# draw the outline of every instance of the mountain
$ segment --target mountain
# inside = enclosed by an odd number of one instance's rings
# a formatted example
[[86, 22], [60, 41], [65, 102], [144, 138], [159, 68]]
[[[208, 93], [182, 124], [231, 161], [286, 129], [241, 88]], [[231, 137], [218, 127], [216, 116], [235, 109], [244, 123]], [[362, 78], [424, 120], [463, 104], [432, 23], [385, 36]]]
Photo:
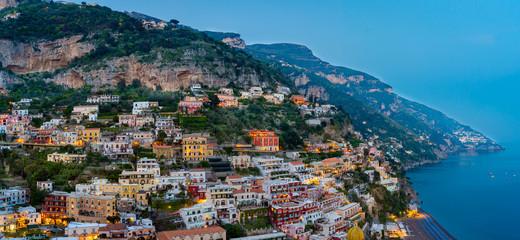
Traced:
[[273, 66], [281, 70], [294, 81], [300, 92], [310, 98], [327, 100], [333, 103], [340, 103], [350, 96], [362, 102], [371, 108], [394, 121], [423, 139], [437, 146], [442, 152], [453, 152], [468, 149], [502, 149], [497, 144], [479, 132], [448, 117], [443, 113], [419, 103], [401, 97], [392, 92], [392, 87], [373, 76], [359, 71], [344, 67], [332, 65], [314, 56], [311, 50], [304, 46], [293, 44], [258, 44], [247, 46], [246, 50], [258, 59], [268, 62]]
[[246, 88], [253, 86], [261, 86], [292, 85], [291, 81], [278, 71], [242, 51], [217, 41], [203, 33], [170, 23], [150, 24], [144, 25], [142, 21], [133, 17], [149, 17], [135, 13], [129, 15], [96, 5], [47, 2], [32, 0], [25, 0], [0, 11], [0, 38], [0, 61], [4, 70], [14, 74], [20, 79], [41, 79], [74, 88], [91, 85], [98, 89], [112, 88], [122, 81], [129, 85], [135, 79], [140, 80], [145, 86], [160, 90], [173, 91], [188, 87], [195, 82], [211, 87], [231, 85]]
[[237, 33], [202, 32], [172, 21], [168, 22], [139, 13], [118, 12], [98, 5], [61, 3], [35, 0], [0, 0], [0, 90], [22, 81], [42, 80], [73, 88], [92, 86], [94, 90], [113, 88], [123, 82], [128, 85], [138, 80], [146, 87], [166, 91], [176, 91], [186, 88], [195, 83], [210, 87], [228, 86], [240, 89], [246, 89], [252, 86], [260, 86], [272, 89], [280, 85], [287, 86], [315, 101], [326, 101], [341, 107], [352, 116], [354, 127], [367, 139], [387, 143], [387, 152], [401, 158], [414, 161], [445, 157], [447, 153], [464, 149], [500, 149], [498, 145], [470, 127], [462, 125], [438, 111], [393, 94], [391, 86], [366, 73], [343, 67], [332, 65], [319, 59], [305, 46], [290, 44], [253, 45], [247, 46]]

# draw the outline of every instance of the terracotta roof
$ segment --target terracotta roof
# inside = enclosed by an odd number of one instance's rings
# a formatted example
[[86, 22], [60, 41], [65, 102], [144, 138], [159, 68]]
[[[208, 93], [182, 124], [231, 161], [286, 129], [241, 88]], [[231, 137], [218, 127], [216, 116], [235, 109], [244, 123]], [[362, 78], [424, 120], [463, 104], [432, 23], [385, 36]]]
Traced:
[[94, 131], [92, 130], [98, 131], [101, 129], [99, 128], [85, 128], [84, 131], [88, 131], [86, 130], [90, 131]]
[[235, 179], [242, 178], [242, 176], [240, 175], [231, 175], [229, 176], [226, 177], [230, 179]]
[[109, 224], [103, 227], [101, 227], [100, 226], [99, 231], [110, 231], [119, 230], [123, 230], [127, 228], [126, 224], [122, 223], [117, 223], [119, 224]]
[[187, 236], [204, 234], [220, 232], [226, 232], [226, 230], [221, 227], [217, 226], [211, 226], [211, 227], [195, 229], [181, 230], [167, 231], [159, 232], [157, 235], [157, 240], [170, 240], [174, 237], [183, 236]]
[[245, 191], [240, 189], [241, 190], [233, 190], [233, 193], [245, 193]]
[[339, 161], [339, 159], [335, 157], [336, 158], [328, 158], [320, 162], [325, 164], [327, 163], [331, 163]]
[[300, 161], [293, 161], [288, 163], [291, 163], [289, 164], [296, 165], [305, 165]]
[[251, 189], [251, 192], [264, 193], [266, 192], [261, 189]]

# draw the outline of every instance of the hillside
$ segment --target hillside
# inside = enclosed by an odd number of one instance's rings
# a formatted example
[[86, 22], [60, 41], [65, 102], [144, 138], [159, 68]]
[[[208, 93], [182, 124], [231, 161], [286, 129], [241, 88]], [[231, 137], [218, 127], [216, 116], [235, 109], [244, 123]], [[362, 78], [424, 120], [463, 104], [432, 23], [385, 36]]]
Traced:
[[172, 24], [144, 26], [141, 21], [121, 12], [113, 11], [106, 7], [98, 6], [40, 2], [35, 0], [21, 1], [16, 8], [5, 8], [0, 11], [0, 18], [5, 18], [0, 24], [0, 61], [4, 69], [16, 74], [22, 79], [41, 79], [74, 88], [91, 85], [97, 88], [114, 88], [121, 80], [129, 84], [135, 79], [141, 80], [145, 86], [166, 91], [176, 91], [189, 86], [194, 83], [199, 83], [209, 87], [232, 85], [246, 88], [252, 86], [275, 86], [281, 84], [290, 85], [291, 81], [278, 71], [255, 59], [242, 51], [230, 47], [209, 37], [205, 34]]
[[304, 46], [292, 44], [274, 44], [268, 45], [257, 44], [246, 47], [248, 52], [280, 69], [293, 80], [300, 91], [308, 97], [329, 100], [334, 103], [340, 103], [350, 96], [362, 102], [373, 109], [411, 131], [416, 135], [436, 145], [441, 150], [445, 152], [452, 152], [467, 149], [500, 149], [501, 147], [485, 136], [467, 126], [461, 124], [442, 113], [426, 106], [401, 97], [392, 92], [392, 87], [371, 75], [351, 69], [339, 66], [335, 66], [325, 62], [313, 55], [312, 51]]
[[[246, 89], [252, 86], [260, 86], [272, 89], [279, 85], [289, 86], [293, 90], [298, 90], [314, 102], [323, 100], [340, 106], [351, 115], [356, 130], [369, 140], [396, 144], [402, 148], [386, 150], [400, 157], [413, 160], [435, 159], [439, 157], [445, 157], [445, 153], [465, 149], [499, 149], [500, 147], [480, 133], [460, 124], [438, 111], [400, 97], [392, 92], [392, 88], [371, 75], [344, 67], [334, 66], [315, 57], [311, 50], [303, 46], [292, 44], [253, 45], [246, 48], [245, 43], [237, 33], [202, 32], [172, 21], [168, 23], [140, 13], [117, 12], [105, 7], [84, 4], [80, 5], [28, 0], [20, 1], [2, 0], [0, 31], [0, 89], [17, 83], [32, 80], [42, 80], [73, 88], [91, 87], [94, 91], [112, 89], [122, 82], [129, 86], [137, 79], [146, 87], [157, 90], [168, 91], [182, 90], [197, 82], [207, 87], [229, 86], [239, 89]], [[152, 21], [144, 24], [141, 20]]]

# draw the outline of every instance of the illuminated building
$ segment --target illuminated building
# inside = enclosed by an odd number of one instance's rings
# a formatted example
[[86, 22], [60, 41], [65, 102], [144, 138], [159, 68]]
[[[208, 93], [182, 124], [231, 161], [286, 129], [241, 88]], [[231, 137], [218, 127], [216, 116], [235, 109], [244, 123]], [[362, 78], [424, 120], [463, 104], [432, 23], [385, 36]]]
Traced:
[[195, 204], [194, 206], [180, 209], [180, 214], [187, 229], [201, 228], [208, 227], [212, 225], [216, 225], [218, 220], [216, 211], [214, 206], [210, 203], [203, 203], [199, 204]]
[[42, 223], [46, 224], [67, 225], [62, 219], [67, 218], [67, 197], [71, 194], [63, 192], [54, 191], [44, 198], [44, 202], [43, 202], [41, 211], [42, 217]]
[[271, 151], [278, 151], [279, 149], [279, 137], [275, 135], [276, 134], [272, 131], [264, 130], [251, 130], [250, 135], [253, 139], [253, 143], [255, 147], [256, 150]]
[[82, 131], [81, 132], [81, 137], [82, 141], [86, 143], [91, 142], [99, 141], [100, 136], [101, 136], [99, 128], [86, 128]]
[[84, 194], [72, 194], [67, 197], [67, 202], [66, 206], [67, 210], [67, 216], [76, 219], [74, 220], [80, 222], [101, 223], [105, 223], [107, 222], [106, 218], [109, 216], [113, 216], [117, 214], [115, 200], [115, 196], [100, 196]]
[[219, 102], [218, 106], [221, 107], [225, 108], [228, 107], [238, 107], [238, 101], [235, 96], [220, 94], [216, 94], [219, 100]]
[[198, 112], [202, 109], [203, 103], [195, 98], [193, 97], [186, 97], [184, 100], [179, 102], [178, 107], [179, 112], [183, 113], [184, 114], [192, 115]]
[[184, 137], [182, 141], [183, 151], [183, 160], [188, 161], [206, 161], [208, 157], [213, 156], [213, 149], [208, 146], [207, 138], [203, 137]]
[[79, 164], [86, 160], [86, 154], [78, 154], [60, 153], [53, 153], [47, 155], [47, 161], [53, 162], [66, 163], [72, 163]]

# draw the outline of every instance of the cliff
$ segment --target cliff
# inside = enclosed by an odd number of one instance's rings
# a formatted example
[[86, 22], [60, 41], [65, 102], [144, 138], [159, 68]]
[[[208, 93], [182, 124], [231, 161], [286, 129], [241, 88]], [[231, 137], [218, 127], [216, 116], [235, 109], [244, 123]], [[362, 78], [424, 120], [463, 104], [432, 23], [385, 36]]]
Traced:
[[18, 6], [18, 1], [16, 0], [0, 0], [0, 10], [4, 9], [5, 8], [14, 7]]
[[[278, 71], [244, 53], [219, 42], [198, 31], [170, 24], [166, 25], [164, 29], [144, 29], [142, 20], [134, 18], [137, 16], [143, 18], [142, 14], [117, 12], [105, 7], [85, 5], [76, 5], [42, 2], [38, 3], [30, 2], [15, 10], [21, 12], [20, 17], [0, 22], [0, 62], [5, 70], [9, 70], [27, 79], [43, 79], [65, 86], [75, 88], [91, 85], [94, 89], [115, 87], [119, 82], [123, 81], [129, 84], [136, 78], [146, 86], [167, 91], [175, 91], [188, 87], [195, 82], [211, 87], [225, 86], [231, 84], [238, 87], [290, 85], [291, 81]], [[4, 15], [14, 10], [0, 11]], [[235, 47], [241, 47], [238, 42]]]
[[20, 43], [10, 40], [0, 40], [0, 61], [5, 69], [9, 69], [18, 74], [24, 74], [38, 72], [44, 72], [53, 71], [59, 68], [67, 67], [75, 58], [84, 56], [87, 53], [94, 49], [93, 44], [79, 41], [83, 36], [72, 36], [74, 37], [60, 39], [55, 41], [42, 41], [31, 43]]

